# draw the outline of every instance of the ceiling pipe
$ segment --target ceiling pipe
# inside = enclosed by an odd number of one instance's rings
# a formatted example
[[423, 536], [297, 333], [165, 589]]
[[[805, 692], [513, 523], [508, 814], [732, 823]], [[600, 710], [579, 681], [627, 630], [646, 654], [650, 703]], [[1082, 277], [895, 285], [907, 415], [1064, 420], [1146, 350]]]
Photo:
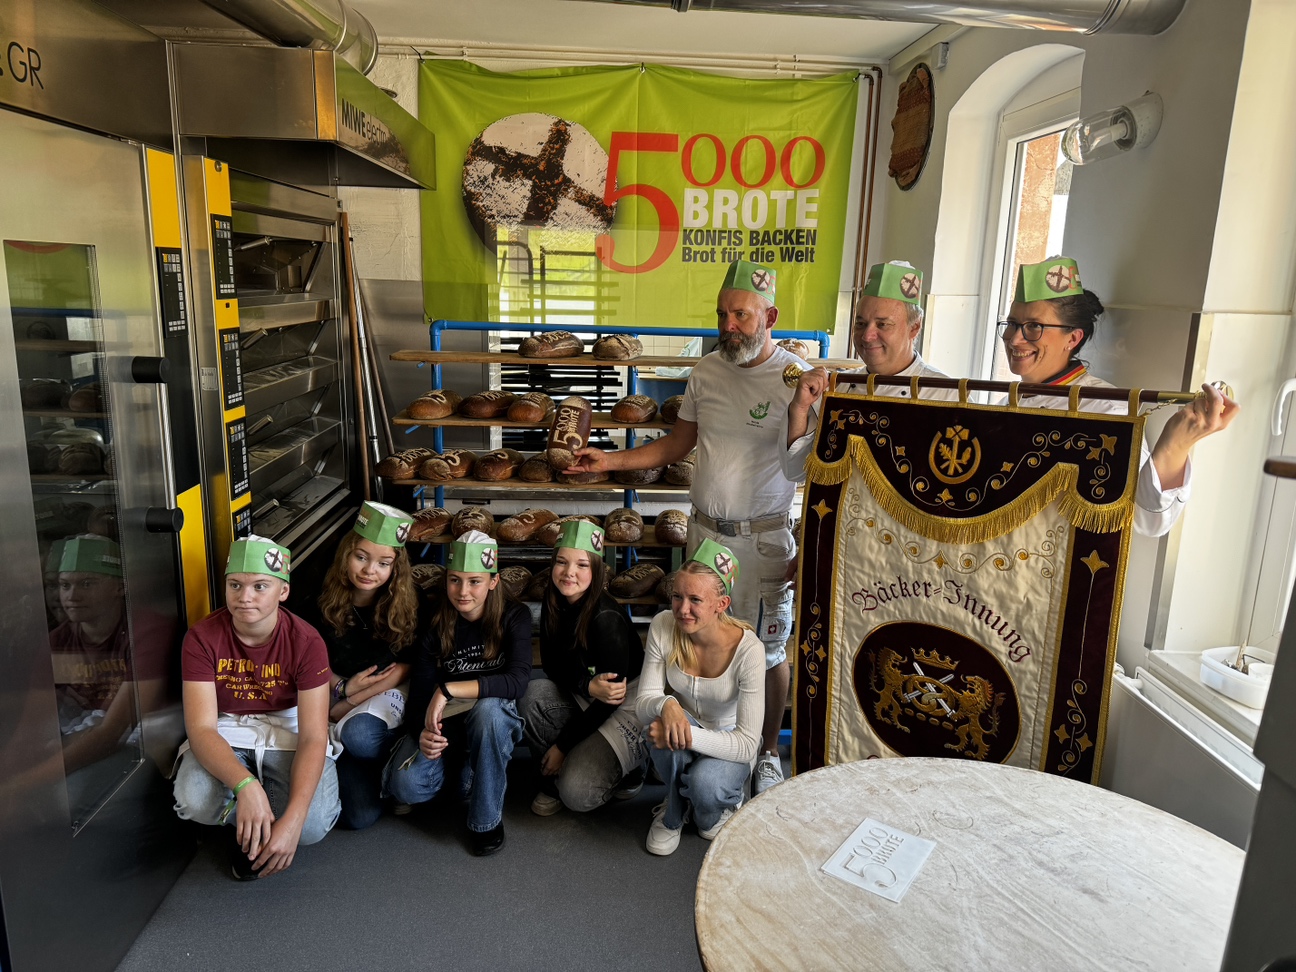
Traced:
[[377, 35], [372, 25], [365, 17], [342, 0], [202, 0], [209, 6], [281, 46], [334, 51], [363, 74], [368, 74], [376, 62], [378, 51]]
[[711, 11], [768, 13], [971, 26], [1005, 27], [1085, 33], [1157, 34], [1172, 26], [1187, 0], [1011, 0], [975, 0], [963, 3], [941, 0], [920, 3], [909, 0], [599, 0], [605, 2], [670, 7], [680, 12]]

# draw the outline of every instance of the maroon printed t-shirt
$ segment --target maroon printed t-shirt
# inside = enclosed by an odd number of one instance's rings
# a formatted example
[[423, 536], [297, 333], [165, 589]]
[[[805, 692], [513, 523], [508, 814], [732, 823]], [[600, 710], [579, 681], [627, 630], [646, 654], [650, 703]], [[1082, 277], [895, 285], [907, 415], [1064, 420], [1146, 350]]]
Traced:
[[262, 647], [249, 647], [235, 634], [229, 612], [222, 607], [191, 628], [185, 637], [182, 650], [182, 673], [184, 681], [215, 682], [219, 712], [237, 715], [275, 711], [297, 706], [297, 693], [326, 684], [329, 664], [325, 643], [315, 629], [280, 606], [277, 625], [270, 641]]

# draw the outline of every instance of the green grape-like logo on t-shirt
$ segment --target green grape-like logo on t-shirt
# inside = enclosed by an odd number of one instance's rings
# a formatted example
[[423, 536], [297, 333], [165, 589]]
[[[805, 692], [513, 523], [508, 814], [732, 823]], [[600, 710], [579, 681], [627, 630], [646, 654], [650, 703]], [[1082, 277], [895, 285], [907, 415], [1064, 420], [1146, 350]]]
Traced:
[[759, 420], [765, 418], [768, 414], [771, 402], [767, 401], [762, 403], [758, 403], [755, 407], [749, 410], [751, 418]]

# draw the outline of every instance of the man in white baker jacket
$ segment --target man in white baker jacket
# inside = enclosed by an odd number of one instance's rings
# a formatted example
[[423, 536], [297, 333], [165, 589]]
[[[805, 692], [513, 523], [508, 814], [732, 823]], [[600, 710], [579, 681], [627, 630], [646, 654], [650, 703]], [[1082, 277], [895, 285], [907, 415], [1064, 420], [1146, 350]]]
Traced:
[[574, 471], [608, 471], [662, 467], [683, 459], [697, 446], [697, 465], [690, 493], [693, 511], [689, 521], [687, 549], [690, 554], [708, 536], [732, 550], [742, 568], [732, 593], [732, 614], [752, 625], [766, 649], [766, 689], [761, 751], [753, 775], [754, 794], [783, 781], [777, 743], [791, 679], [785, 648], [792, 629], [792, 590], [786, 573], [796, 550], [788, 518], [796, 487], [783, 473], [785, 415], [794, 392], [782, 381], [785, 368], [802, 360], [774, 344], [771, 333], [777, 319], [775, 270], [737, 260], [728, 269], [717, 298], [718, 347], [694, 366], [678, 418], [669, 434], [635, 449], [608, 453], [592, 448], [580, 449]]
[[[907, 262], [894, 261], [873, 265], [855, 307], [851, 335], [854, 352], [865, 364], [863, 371], [846, 373], [909, 377], [947, 377], [944, 373], [926, 363], [916, 350], [915, 343], [923, 322], [922, 297], [923, 274]], [[821, 367], [803, 372], [786, 414], [783, 439], [787, 446], [782, 455], [784, 477], [796, 483], [804, 480], [806, 459], [812, 449], [817, 429], [818, 405], [829, 383], [829, 373]], [[883, 396], [908, 398], [912, 394], [909, 385], [875, 385], [875, 393]], [[949, 389], [924, 388], [919, 391], [920, 398], [955, 401], [959, 393]], [[864, 385], [846, 385], [844, 391], [864, 394]]]

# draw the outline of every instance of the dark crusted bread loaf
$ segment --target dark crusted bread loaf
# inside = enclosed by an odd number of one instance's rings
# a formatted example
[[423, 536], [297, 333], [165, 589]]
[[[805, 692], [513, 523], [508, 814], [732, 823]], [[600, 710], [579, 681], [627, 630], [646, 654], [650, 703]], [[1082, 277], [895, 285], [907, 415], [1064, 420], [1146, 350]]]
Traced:
[[104, 452], [99, 446], [89, 443], [63, 445], [58, 458], [58, 472], [67, 475], [76, 475], [102, 473], [104, 469]]
[[468, 531], [476, 530], [494, 537], [496, 529], [494, 519], [490, 511], [484, 507], [472, 506], [465, 506], [454, 514], [451, 523], [450, 535], [456, 539]]
[[548, 453], [544, 451], [525, 460], [518, 470], [518, 477], [524, 481], [542, 483], [552, 482], [555, 474], [549, 460]]
[[613, 595], [623, 597], [640, 597], [654, 590], [664, 576], [663, 570], [654, 564], [640, 563], [616, 575], [608, 587]]
[[521, 599], [532, 577], [531, 571], [521, 566], [510, 566], [499, 570], [499, 582], [508, 597], [515, 599]]
[[406, 412], [410, 418], [427, 420], [447, 417], [453, 414], [463, 401], [462, 396], [452, 390], [436, 389], [423, 394], [408, 405]]
[[432, 564], [419, 564], [413, 566], [411, 572], [414, 581], [422, 590], [445, 589], [445, 569], [442, 565]]
[[452, 517], [451, 513], [443, 507], [428, 507], [414, 513], [409, 535], [409, 541], [429, 541], [447, 533]]
[[377, 465], [375, 472], [381, 477], [389, 479], [405, 479], [414, 478], [418, 473], [420, 465], [435, 454], [432, 450], [423, 448], [415, 448], [394, 453], [384, 459]]
[[521, 596], [521, 600], [532, 601], [542, 601], [551, 582], [551, 568], [547, 567], [534, 573]]
[[103, 410], [103, 404], [100, 384], [95, 381], [78, 388], [69, 395], [67, 401], [68, 410], [79, 412], [98, 412]]
[[655, 595], [659, 601], [669, 604], [672, 598], [674, 582], [679, 571], [672, 571], [664, 576], [655, 589]]
[[556, 478], [558, 482], [578, 485], [582, 485], [606, 482], [610, 478], [607, 472], [594, 472], [558, 473]]
[[549, 358], [577, 356], [583, 353], [584, 347], [581, 339], [571, 332], [559, 330], [547, 332], [523, 339], [519, 345], [519, 355], [528, 358]]
[[476, 418], [497, 418], [506, 414], [511, 405], [517, 400], [518, 396], [513, 393], [500, 390], [486, 390], [463, 399], [459, 406], [459, 413], [465, 417]]
[[683, 403], [684, 395], [676, 395], [668, 398], [660, 407], [660, 417], [662, 421], [668, 424], [673, 424], [677, 421], [679, 410]]
[[504, 520], [498, 525], [498, 535], [501, 540], [513, 542], [523, 542], [531, 540], [542, 527], [559, 519], [558, 515], [550, 510], [540, 509], [527, 509]]
[[457, 449], [448, 449], [442, 454], [430, 456], [420, 464], [418, 473], [421, 478], [436, 482], [440, 482], [464, 478], [473, 471], [477, 458], [475, 454], [467, 450]]
[[691, 486], [693, 481], [696, 465], [696, 452], [691, 452], [689, 455], [675, 463], [670, 464], [666, 469], [664, 474], [666, 482], [676, 485]]
[[662, 475], [664, 467], [653, 467], [648, 469], [618, 470], [613, 474], [616, 481], [627, 485], [638, 486], [647, 485], [657, 481]]
[[22, 407], [46, 409], [61, 408], [72, 391], [69, 382], [58, 379], [37, 378], [20, 382], [20, 399]]
[[627, 396], [618, 401], [612, 408], [610, 414], [614, 421], [627, 423], [650, 422], [657, 414], [657, 403], [648, 396], [635, 394]]
[[613, 510], [606, 515], [604, 528], [609, 541], [615, 543], [633, 543], [638, 541], [643, 537], [644, 525], [641, 515], [635, 510], [622, 507]]
[[596, 340], [592, 348], [593, 357], [603, 360], [627, 360], [640, 356], [643, 351], [643, 345], [639, 338], [629, 335], [617, 334], [602, 337]]
[[519, 397], [509, 408], [507, 412], [507, 417], [510, 421], [536, 423], [544, 421], [552, 417], [555, 407], [553, 400], [550, 396], [542, 392], [529, 392]]
[[666, 510], [659, 514], [655, 522], [655, 535], [658, 542], [673, 545], [682, 546], [686, 544], [687, 538], [688, 517], [683, 511], [675, 509]]
[[500, 449], [480, 456], [474, 465], [474, 474], [477, 479], [485, 481], [501, 481], [511, 478], [523, 462], [523, 454], [511, 449]]
[[29, 471], [37, 474], [52, 473], [58, 471], [60, 448], [56, 445], [51, 445], [46, 443], [28, 441], [27, 448]]
[[587, 445], [591, 428], [593, 411], [591, 403], [585, 398], [571, 395], [558, 404], [551, 427], [547, 445], [550, 464], [555, 470], [561, 472], [576, 461], [575, 452]]

